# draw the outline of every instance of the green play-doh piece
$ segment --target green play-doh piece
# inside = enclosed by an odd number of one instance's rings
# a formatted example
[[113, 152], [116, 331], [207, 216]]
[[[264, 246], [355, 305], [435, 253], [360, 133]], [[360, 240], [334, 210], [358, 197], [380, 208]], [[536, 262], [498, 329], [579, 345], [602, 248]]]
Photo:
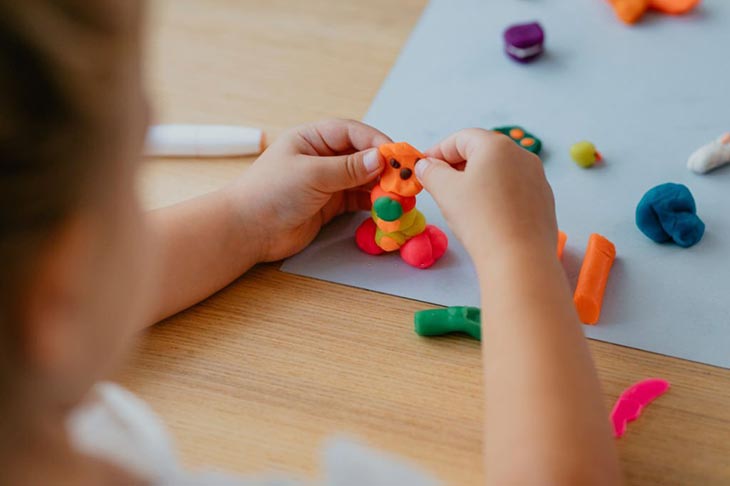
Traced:
[[481, 340], [481, 313], [479, 308], [462, 306], [455, 306], [442, 309], [438, 309], [418, 311], [414, 314], [415, 332], [421, 336], [438, 336], [458, 332], [465, 333], [477, 340]]
[[524, 149], [529, 151], [538, 155], [541, 152], [542, 144], [541, 140], [521, 127], [519, 126], [503, 126], [492, 129], [509, 137]]
[[377, 216], [384, 221], [394, 221], [401, 217], [403, 213], [403, 208], [399, 202], [386, 196], [378, 197], [372, 206]]

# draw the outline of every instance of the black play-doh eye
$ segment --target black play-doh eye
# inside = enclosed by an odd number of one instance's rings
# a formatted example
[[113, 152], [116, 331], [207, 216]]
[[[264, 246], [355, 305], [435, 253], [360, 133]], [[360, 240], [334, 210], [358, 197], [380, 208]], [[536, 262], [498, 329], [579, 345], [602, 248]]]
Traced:
[[397, 160], [393, 159], [391, 159], [390, 162], [391, 167], [397, 169], [401, 167], [401, 165]]

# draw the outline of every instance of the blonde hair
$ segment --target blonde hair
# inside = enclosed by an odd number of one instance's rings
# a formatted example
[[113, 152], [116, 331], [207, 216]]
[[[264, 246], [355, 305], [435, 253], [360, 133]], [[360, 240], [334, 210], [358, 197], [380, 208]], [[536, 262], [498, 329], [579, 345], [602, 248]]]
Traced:
[[0, 296], [0, 395], [5, 395], [5, 386], [19, 357], [17, 344], [21, 326], [19, 301], [32, 273], [35, 258], [60, 224], [82, 205], [90, 201], [90, 195], [99, 175], [114, 158], [113, 153], [118, 138], [119, 104], [117, 86], [129, 80], [130, 64], [124, 60], [138, 57], [140, 2], [135, 0], [0, 0], [0, 149]]

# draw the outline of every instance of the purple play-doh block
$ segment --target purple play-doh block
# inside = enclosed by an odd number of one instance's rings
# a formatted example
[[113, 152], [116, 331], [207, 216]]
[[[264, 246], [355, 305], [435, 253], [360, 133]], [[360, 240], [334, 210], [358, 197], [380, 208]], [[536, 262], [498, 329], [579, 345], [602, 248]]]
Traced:
[[518, 62], [525, 63], [533, 60], [540, 56], [543, 52], [544, 32], [540, 24], [536, 22], [514, 25], [505, 30], [504, 34], [505, 46], [505, 52], [509, 57]]

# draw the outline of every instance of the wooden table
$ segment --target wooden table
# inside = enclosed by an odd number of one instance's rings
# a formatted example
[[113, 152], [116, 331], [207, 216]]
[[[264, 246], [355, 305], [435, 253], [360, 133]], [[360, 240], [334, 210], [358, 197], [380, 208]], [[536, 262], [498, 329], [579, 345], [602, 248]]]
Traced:
[[[192, 467], [209, 466], [241, 473], [284, 470], [316, 478], [321, 444], [326, 437], [341, 432], [362, 438], [371, 445], [403, 455], [452, 485], [481, 484], [482, 393], [479, 344], [463, 338], [421, 339], [412, 333], [412, 313], [425, 305], [404, 299], [285, 274], [274, 264], [259, 266], [211, 298], [151, 329], [119, 379], [146, 400], [163, 417], [177, 440], [184, 462]], [[262, 127], [272, 136], [294, 124], [332, 116], [359, 118], [364, 114], [427, 0], [156, 0], [150, 5], [149, 84], [160, 121], [239, 123]], [[638, 379], [659, 375], [672, 383], [673, 389], [654, 404], [617, 444], [630, 485], [699, 485], [730, 484], [730, 371], [594, 341], [590, 343], [604, 387], [606, 405], [610, 407], [621, 390]], [[217, 188], [251, 163], [246, 159], [209, 161], [185, 160], [149, 162], [141, 177], [141, 192], [148, 208], [174, 202]]]

